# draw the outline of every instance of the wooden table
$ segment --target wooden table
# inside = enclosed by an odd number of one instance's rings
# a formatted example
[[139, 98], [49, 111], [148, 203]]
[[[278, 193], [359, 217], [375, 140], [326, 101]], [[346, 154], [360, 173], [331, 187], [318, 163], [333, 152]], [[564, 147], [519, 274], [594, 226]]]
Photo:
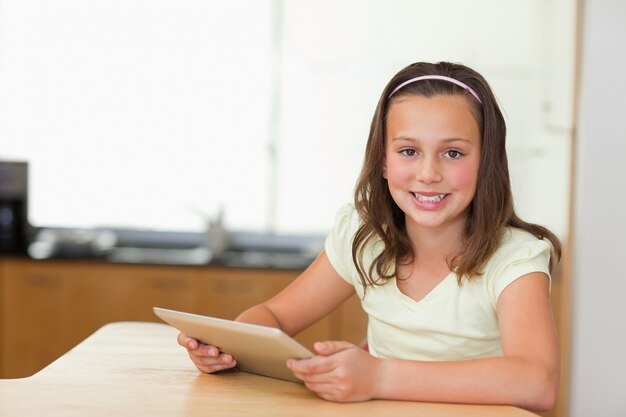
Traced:
[[49, 366], [33, 376], [25, 379], [0, 380], [0, 416], [22, 417], [85, 416], [258, 416], [354, 416], [383, 417], [422, 416], [436, 417], [451, 416], [476, 417], [528, 417], [536, 415], [514, 407], [438, 404], [392, 401], [374, 401], [346, 404], [333, 403], [318, 398], [302, 385], [235, 371], [219, 375], [208, 375], [199, 373], [176, 342], [177, 330], [163, 324], [136, 322], [119, 322], [106, 325]]

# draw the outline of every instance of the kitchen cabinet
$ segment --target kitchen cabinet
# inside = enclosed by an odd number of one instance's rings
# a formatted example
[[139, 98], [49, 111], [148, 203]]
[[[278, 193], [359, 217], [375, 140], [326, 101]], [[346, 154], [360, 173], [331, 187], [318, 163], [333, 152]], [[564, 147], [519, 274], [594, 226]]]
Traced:
[[[4, 378], [24, 377], [33, 374], [66, 352], [104, 324], [116, 321], [161, 321], [152, 313], [152, 307], [156, 306], [233, 319], [243, 310], [272, 296], [290, 283], [301, 271], [208, 267], [196, 267], [116, 264], [96, 261], [61, 260], [37, 261], [28, 259], [6, 258], [0, 260], [0, 376]], [[296, 337], [309, 348], [315, 340], [342, 339], [358, 343], [365, 337], [367, 316], [361, 311], [358, 300], [355, 296], [330, 315]]]

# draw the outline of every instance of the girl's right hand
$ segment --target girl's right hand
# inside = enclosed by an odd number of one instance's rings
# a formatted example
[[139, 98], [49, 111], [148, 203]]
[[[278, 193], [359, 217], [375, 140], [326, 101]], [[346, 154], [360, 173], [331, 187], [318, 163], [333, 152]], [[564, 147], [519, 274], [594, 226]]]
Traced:
[[206, 373], [212, 373], [236, 366], [236, 360], [230, 355], [219, 351], [217, 347], [201, 343], [197, 340], [189, 337], [182, 333], [179, 333], [177, 340], [180, 345], [187, 349], [190, 358], [199, 371]]

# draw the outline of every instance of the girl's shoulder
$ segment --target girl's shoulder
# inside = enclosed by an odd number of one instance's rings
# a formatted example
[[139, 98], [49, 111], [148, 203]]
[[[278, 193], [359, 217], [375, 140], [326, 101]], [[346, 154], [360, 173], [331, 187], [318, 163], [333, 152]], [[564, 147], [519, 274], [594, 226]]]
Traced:
[[548, 239], [540, 239], [531, 233], [524, 230], [513, 227], [506, 227], [502, 232], [500, 240], [500, 244], [485, 266], [485, 272], [498, 272], [525, 264], [534, 265], [534, 268], [538, 268], [547, 272], [550, 259], [550, 254], [552, 249], [552, 245]]
[[[330, 238], [342, 247], [347, 247], [351, 248], [355, 235], [359, 229], [364, 223], [363, 219], [353, 203], [348, 203], [341, 207], [337, 212], [333, 226], [327, 238]], [[384, 249], [382, 241], [378, 235], [374, 235], [366, 242], [367, 252], [371, 251], [378, 253]]]
[[526, 250], [530, 250], [534, 248], [541, 250], [551, 250], [551, 244], [549, 240], [545, 239], [541, 239], [526, 230], [509, 226], [504, 228], [502, 232], [499, 246], [494, 254], [494, 257], [505, 256], [509, 256], [513, 253]]
[[543, 272], [550, 276], [549, 269], [549, 264], [552, 246], [549, 240], [536, 237], [531, 233], [521, 229], [511, 227], [507, 227], [503, 230], [499, 247], [485, 265], [483, 272], [484, 277], [489, 286], [493, 290], [494, 300], [509, 283], [526, 274], [533, 272]]
[[[354, 285], [359, 282], [359, 275], [353, 259], [353, 244], [356, 233], [363, 224], [361, 217], [354, 204], [350, 203], [343, 206], [339, 209], [335, 217], [335, 221], [333, 226], [326, 238], [324, 247], [327, 256], [331, 264], [334, 268], [345, 280]], [[378, 237], [374, 237], [368, 241], [361, 254], [364, 267], [368, 269], [374, 260], [384, 249], [384, 245]]]
[[331, 264], [339, 275], [347, 281], [352, 283], [355, 273], [355, 269], [352, 260], [352, 242], [360, 223], [358, 213], [353, 204], [346, 204], [339, 209], [335, 217], [334, 225], [325, 239], [325, 252]]
[[329, 235], [332, 238], [342, 245], [350, 244], [354, 235], [361, 223], [360, 217], [353, 203], [349, 203], [344, 205], [337, 211], [332, 228]]
[[359, 214], [354, 205], [354, 203], [347, 203], [340, 207], [336, 214], [335, 219], [334, 227], [355, 228], [359, 226], [361, 222]]

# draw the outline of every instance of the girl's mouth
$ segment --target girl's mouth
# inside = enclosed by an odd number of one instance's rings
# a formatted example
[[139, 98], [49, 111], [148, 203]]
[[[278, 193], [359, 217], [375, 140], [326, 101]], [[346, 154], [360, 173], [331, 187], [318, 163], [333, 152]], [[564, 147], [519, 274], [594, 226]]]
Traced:
[[413, 196], [420, 202], [425, 203], [437, 203], [441, 202], [444, 198], [448, 196], [450, 194], [437, 194], [428, 196], [413, 192], [412, 191]]

